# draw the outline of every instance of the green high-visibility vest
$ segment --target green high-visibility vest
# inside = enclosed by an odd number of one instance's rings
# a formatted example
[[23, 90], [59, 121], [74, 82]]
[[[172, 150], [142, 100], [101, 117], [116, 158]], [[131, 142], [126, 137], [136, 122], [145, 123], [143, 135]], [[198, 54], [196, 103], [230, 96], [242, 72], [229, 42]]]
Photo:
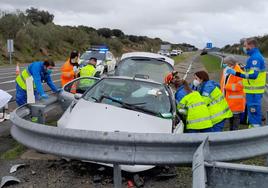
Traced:
[[209, 96], [203, 96], [204, 99], [208, 107], [210, 113], [212, 124], [214, 125], [224, 120], [225, 119], [230, 118], [234, 115], [233, 114], [229, 107], [227, 102], [222, 93], [218, 87], [214, 87], [216, 88], [211, 92]]
[[244, 72], [242, 73], [246, 75], [247, 78], [250, 74], [253, 74], [255, 70], [259, 72], [258, 77], [255, 79], [246, 79], [248, 78], [243, 79], [244, 92], [250, 94], [261, 94], [265, 92], [266, 77], [266, 73], [265, 70], [258, 70], [260, 69], [255, 67], [246, 72]]
[[208, 109], [203, 99], [199, 93], [200, 92], [194, 91], [182, 98], [182, 99], [177, 105], [177, 109], [184, 109], [187, 111], [186, 118], [186, 129], [192, 129], [197, 130], [209, 128], [213, 126], [211, 121], [210, 118], [210, 114]]
[[[29, 73], [27, 68], [25, 68], [22, 72], [21, 74], [16, 77], [16, 83], [24, 90], [26, 90], [27, 86], [26, 88], [26, 79], [30, 77], [31, 77], [30, 73]], [[34, 87], [35, 89], [35, 85], [34, 83]]]
[[[96, 70], [94, 66], [90, 64], [87, 65], [82, 68], [81, 67], [80, 73], [80, 77], [94, 77], [94, 76], [96, 72]], [[95, 81], [93, 80], [85, 79], [81, 79], [79, 85], [80, 88], [88, 87], [95, 83]]]

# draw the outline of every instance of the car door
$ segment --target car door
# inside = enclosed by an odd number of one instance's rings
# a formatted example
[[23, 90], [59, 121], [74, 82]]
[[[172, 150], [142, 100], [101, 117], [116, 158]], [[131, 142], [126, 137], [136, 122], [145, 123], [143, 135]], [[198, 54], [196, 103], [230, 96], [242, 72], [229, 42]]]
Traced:
[[63, 86], [63, 90], [60, 94], [59, 96], [61, 103], [62, 106], [64, 110], [68, 108], [71, 103], [74, 99], [74, 95], [78, 93], [81, 94], [82, 94], [94, 85], [99, 79], [100, 78], [90, 77], [80, 77], [76, 79], [75, 79]]

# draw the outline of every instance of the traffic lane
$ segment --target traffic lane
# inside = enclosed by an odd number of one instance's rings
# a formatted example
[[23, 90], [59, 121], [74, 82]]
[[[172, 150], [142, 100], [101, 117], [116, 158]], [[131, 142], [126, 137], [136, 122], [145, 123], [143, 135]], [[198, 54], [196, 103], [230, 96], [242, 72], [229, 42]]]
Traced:
[[[11, 82], [13, 79], [13, 82], [16, 78], [16, 75], [14, 74], [10, 74], [9, 72], [9, 75], [1, 75], [0, 78], [0, 85], [2, 82], [2, 84], [6, 82], [10, 82], [9, 81]], [[52, 74], [52, 76], [55, 75], [61, 74], [60, 69], [55, 69]]]
[[[5, 75], [7, 75], [9, 73], [15, 74], [16, 70], [16, 65], [12, 65], [12, 67], [8, 66], [9, 67], [5, 66], [0, 66], [0, 76]], [[61, 67], [64, 63], [64, 61], [59, 61], [55, 63], [55, 68], [60, 69]], [[20, 70], [21, 71], [29, 65], [30, 64], [24, 64], [22, 67], [21, 65], [19, 66]]]
[[[14, 70], [9, 71], [11, 70], [2, 70], [2, 72], [0, 72], [0, 78], [9, 77], [10, 76], [14, 76], [15, 78], [16, 74], [16, 71]], [[56, 67], [55, 66], [54, 71], [60, 71], [61, 67]], [[20, 72], [22, 72], [24, 69], [25, 68], [20, 68]]]
[[[15, 79], [10, 79], [6, 81], [1, 82], [3, 81], [0, 81], [0, 88], [3, 90], [8, 90], [14, 88], [15, 88]], [[52, 80], [59, 79], [60, 79], [61, 73], [59, 72], [52, 74]]]

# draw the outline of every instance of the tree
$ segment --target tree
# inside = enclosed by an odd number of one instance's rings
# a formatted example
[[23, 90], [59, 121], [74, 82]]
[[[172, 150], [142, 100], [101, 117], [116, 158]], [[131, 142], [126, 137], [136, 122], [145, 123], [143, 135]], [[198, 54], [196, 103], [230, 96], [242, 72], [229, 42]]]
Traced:
[[54, 18], [54, 15], [49, 13], [48, 11], [40, 10], [39, 10], [36, 8], [31, 7], [31, 8], [26, 10], [26, 15], [28, 19], [31, 23], [36, 25], [37, 23], [41, 23], [45, 25], [49, 23], [52, 23]]
[[113, 36], [112, 30], [111, 30], [108, 28], [101, 28], [97, 30], [97, 33], [101, 36], [105, 37], [106, 38], [111, 38], [112, 34]]
[[0, 32], [3, 36], [5, 38], [15, 38], [19, 30], [25, 25], [26, 21], [25, 17], [23, 13], [19, 13], [18, 15], [14, 14], [6, 14], [1, 18], [0, 19]]
[[124, 34], [121, 30], [117, 29], [113, 29], [112, 32], [113, 36], [115, 36], [119, 38], [124, 37]]

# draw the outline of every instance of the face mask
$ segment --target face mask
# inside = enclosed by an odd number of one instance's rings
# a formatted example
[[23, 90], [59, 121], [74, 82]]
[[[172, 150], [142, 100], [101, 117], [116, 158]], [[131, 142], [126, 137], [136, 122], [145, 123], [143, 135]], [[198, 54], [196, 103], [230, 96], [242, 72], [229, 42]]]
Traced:
[[222, 68], [226, 68], [227, 66], [227, 64], [223, 63], [222, 66]]
[[46, 73], [47, 71], [47, 74], [51, 74], [53, 72], [52, 69], [47, 69]]
[[76, 63], [76, 59], [71, 59], [71, 63], [74, 64]]
[[243, 51], [246, 55], [248, 52], [248, 51], [246, 47], [243, 47]]
[[196, 87], [200, 85], [200, 82], [199, 81], [195, 79], [193, 82], [193, 85]]

